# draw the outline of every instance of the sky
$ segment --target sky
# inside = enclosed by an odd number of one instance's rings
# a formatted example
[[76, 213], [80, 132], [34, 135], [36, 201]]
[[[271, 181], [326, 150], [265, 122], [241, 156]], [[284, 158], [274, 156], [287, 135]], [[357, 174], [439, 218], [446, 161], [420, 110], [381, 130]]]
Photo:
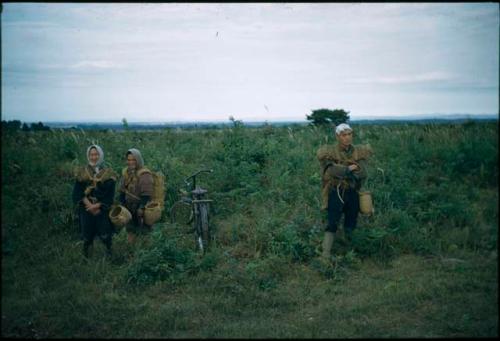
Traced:
[[119, 122], [124, 118], [132, 122], [227, 121], [230, 116], [245, 121], [303, 120], [313, 110], [322, 108], [347, 110], [351, 119], [424, 114], [499, 114], [499, 4], [485, 3], [139, 3], [3, 3], [1, 18], [1, 120], [90, 122]]

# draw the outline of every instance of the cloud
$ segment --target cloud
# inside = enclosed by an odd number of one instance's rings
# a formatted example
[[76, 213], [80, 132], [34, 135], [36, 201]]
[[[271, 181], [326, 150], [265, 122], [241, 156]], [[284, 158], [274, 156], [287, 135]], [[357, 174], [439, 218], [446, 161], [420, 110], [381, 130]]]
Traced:
[[14, 21], [2, 23], [2, 28], [7, 29], [31, 30], [50, 29], [58, 29], [62, 27], [59, 23], [52, 22], [46, 21], [34, 21], [24, 20], [22, 21]]
[[[237, 117], [242, 115], [267, 114], [262, 103], [266, 104], [273, 115], [306, 111], [310, 108], [341, 105], [355, 112], [357, 103], [364, 103], [368, 115], [376, 107], [381, 112], [392, 110], [389, 103], [398, 103], [397, 111], [409, 111], [418, 106], [433, 109], [432, 97], [444, 103], [456, 102], [455, 97], [468, 100], [467, 93], [483, 95], [470, 103], [478, 103], [488, 96], [497, 98], [498, 88], [498, 6], [493, 4], [335, 4], [331, 3], [211, 4], [203, 3], [127, 4], [84, 4], [5, 4], [2, 19], [2, 87], [11, 88], [3, 98], [11, 110], [26, 111], [25, 102], [11, 97], [15, 87], [22, 93], [29, 87], [38, 99], [36, 106], [46, 105], [48, 113], [61, 111], [65, 100], [86, 115], [106, 108], [110, 115], [121, 115], [128, 111], [141, 114], [166, 112], [173, 117], [191, 112], [195, 116], [231, 113]], [[417, 102], [410, 99], [421, 94]]]
[[344, 83], [356, 86], [367, 86], [376, 87], [387, 86], [388, 88], [403, 87], [410, 87], [419, 91], [457, 91], [470, 90], [479, 91], [483, 90], [487, 91], [498, 90], [498, 79], [491, 79], [479, 78], [464, 74], [454, 74], [442, 71], [436, 71], [417, 74], [410, 74], [391, 76], [359, 77], [347, 78]]
[[437, 72], [432, 72], [417, 74], [392, 76], [387, 76], [368, 78], [352, 78], [347, 80], [346, 83], [369, 84], [386, 84], [393, 85], [406, 84], [410, 84], [428, 82], [432, 82], [451, 81], [456, 79], [456, 76], [453, 75], [446, 72], [436, 71]]
[[124, 64], [119, 64], [111, 61], [101, 60], [88, 60], [84, 61], [81, 61], [77, 63], [71, 65], [69, 68], [76, 69], [120, 69], [124, 68]]

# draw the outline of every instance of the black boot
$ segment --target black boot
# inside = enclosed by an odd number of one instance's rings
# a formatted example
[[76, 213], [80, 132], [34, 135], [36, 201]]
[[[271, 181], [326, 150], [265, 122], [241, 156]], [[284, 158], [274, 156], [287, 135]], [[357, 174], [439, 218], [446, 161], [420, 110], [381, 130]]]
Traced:
[[112, 256], [112, 247], [111, 249], [112, 243], [110, 238], [109, 240], [105, 240], [104, 243], [106, 247], [106, 252], [105, 250], [106, 258], [110, 259]]
[[345, 237], [347, 242], [350, 243], [352, 242], [352, 233], [353, 229], [346, 229], [345, 232]]
[[83, 255], [85, 258], [89, 258], [89, 250], [91, 243], [92, 242], [84, 241], [83, 248]]
[[107, 247], [105, 252], [106, 258], [110, 259], [112, 256], [112, 251], [110, 246], [108, 249]]

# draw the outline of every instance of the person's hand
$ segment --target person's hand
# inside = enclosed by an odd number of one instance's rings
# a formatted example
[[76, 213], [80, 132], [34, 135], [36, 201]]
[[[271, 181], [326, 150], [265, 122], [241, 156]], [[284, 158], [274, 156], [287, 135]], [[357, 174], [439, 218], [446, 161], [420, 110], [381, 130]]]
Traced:
[[87, 211], [88, 211], [88, 210], [92, 205], [92, 204], [86, 197], [82, 200]]
[[90, 213], [95, 216], [96, 215], [100, 213], [100, 203], [96, 203], [96, 204], [89, 203], [89, 205], [86, 205], [86, 210]]
[[96, 216], [101, 213], [101, 212], [100, 208], [95, 208], [97, 209], [94, 209], [90, 211], [89, 211], [92, 215]]
[[351, 171], [359, 170], [359, 166], [356, 164], [352, 164], [348, 166], [348, 169]]

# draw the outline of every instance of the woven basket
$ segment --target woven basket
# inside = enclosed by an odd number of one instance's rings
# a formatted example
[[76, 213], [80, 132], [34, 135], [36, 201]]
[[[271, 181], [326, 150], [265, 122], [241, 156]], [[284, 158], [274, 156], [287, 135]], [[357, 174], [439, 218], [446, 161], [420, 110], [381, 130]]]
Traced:
[[359, 195], [360, 213], [364, 215], [371, 215], [374, 213], [374, 209], [373, 204], [371, 193], [370, 191], [361, 191], [360, 190]]
[[132, 216], [128, 209], [125, 207], [121, 205], [117, 205], [112, 208], [109, 213], [109, 217], [114, 226], [119, 228], [123, 227], [131, 220]]
[[144, 211], [144, 223], [151, 226], [152, 225], [158, 221], [159, 221], [161, 217], [162, 211], [160, 204], [156, 202], [151, 202], [146, 205]]

